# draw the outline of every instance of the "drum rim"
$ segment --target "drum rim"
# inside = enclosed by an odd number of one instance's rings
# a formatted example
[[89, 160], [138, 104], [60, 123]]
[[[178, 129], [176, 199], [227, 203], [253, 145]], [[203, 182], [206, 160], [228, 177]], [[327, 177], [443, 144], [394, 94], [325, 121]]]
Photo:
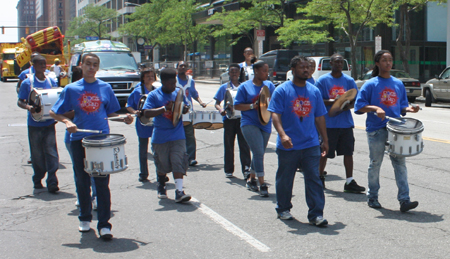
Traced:
[[393, 127], [391, 124], [393, 122], [389, 121], [387, 122], [386, 127], [389, 132], [393, 132], [394, 133], [403, 135], [418, 134], [423, 132], [424, 131], [424, 127], [423, 123], [419, 120], [414, 118], [408, 117], [399, 117], [401, 118], [396, 118], [401, 120], [404, 119], [410, 119], [420, 123], [420, 127], [412, 129], [401, 130]]
[[[85, 147], [104, 147], [122, 145], [126, 143], [126, 139], [124, 135], [118, 134], [93, 134], [95, 135], [90, 135], [83, 138], [82, 141], [82, 146]], [[101, 137], [104, 136], [115, 136], [120, 138], [116, 139], [115, 139], [109, 142], [104, 142], [104, 139], [100, 140], [92, 140], [89, 138], [97, 137]]]

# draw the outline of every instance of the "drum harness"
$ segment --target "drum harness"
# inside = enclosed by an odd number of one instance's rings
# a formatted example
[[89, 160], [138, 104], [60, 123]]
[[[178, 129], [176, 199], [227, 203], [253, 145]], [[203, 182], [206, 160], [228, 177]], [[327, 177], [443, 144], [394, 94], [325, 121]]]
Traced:
[[194, 111], [192, 102], [187, 98], [186, 94], [186, 90], [187, 90], [191, 87], [192, 77], [188, 75], [187, 74], [188, 80], [187, 84], [184, 87], [179, 83], [178, 76], [177, 79], [176, 87], [183, 91], [183, 97], [189, 105], [190, 110], [193, 111], [193, 109]]

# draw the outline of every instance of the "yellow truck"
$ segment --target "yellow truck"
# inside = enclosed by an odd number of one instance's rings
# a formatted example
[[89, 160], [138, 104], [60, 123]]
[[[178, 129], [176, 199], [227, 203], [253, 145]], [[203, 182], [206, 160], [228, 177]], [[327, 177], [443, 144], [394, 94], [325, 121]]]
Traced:
[[1, 76], [1, 81], [5, 82], [9, 79], [16, 79], [18, 75], [17, 72], [20, 73], [20, 69], [15, 61], [16, 56], [23, 52], [23, 48], [20, 47], [22, 43], [0, 43]]

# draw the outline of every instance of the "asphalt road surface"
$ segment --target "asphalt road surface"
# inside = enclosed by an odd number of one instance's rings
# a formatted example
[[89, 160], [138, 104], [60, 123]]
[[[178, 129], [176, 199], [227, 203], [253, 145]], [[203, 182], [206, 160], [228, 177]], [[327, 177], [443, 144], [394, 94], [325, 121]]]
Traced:
[[[126, 153], [130, 165], [126, 171], [111, 175], [111, 182], [113, 241], [106, 242], [98, 238], [95, 212], [90, 232], [81, 234], [78, 230], [78, 210], [75, 206], [76, 196], [71, 162], [63, 141], [65, 127], [60, 123], [56, 125], [60, 165], [58, 175], [61, 191], [55, 195], [43, 190], [34, 191], [31, 179], [33, 172], [27, 161], [29, 154], [25, 111], [17, 107], [16, 82], [0, 83], [0, 155], [2, 179], [0, 183], [0, 258], [231, 258], [446, 258], [450, 253], [450, 225], [447, 221], [449, 216], [450, 184], [450, 105], [438, 104], [425, 108], [417, 114], [409, 115], [422, 121], [426, 127], [423, 135], [425, 148], [421, 154], [407, 159], [411, 200], [419, 201], [418, 209], [402, 214], [396, 199], [397, 189], [391, 164], [386, 155], [381, 171], [381, 186], [379, 200], [384, 208], [379, 210], [368, 208], [365, 195], [344, 193], [345, 174], [341, 157], [328, 160], [325, 196], [326, 200], [324, 216], [330, 223], [325, 229], [308, 225], [303, 176], [299, 172], [295, 180], [292, 214], [296, 220], [282, 221], [276, 218], [274, 188], [278, 157], [275, 152], [276, 132], [272, 132], [265, 158], [266, 179], [269, 185], [270, 198], [262, 198], [246, 189], [240, 170], [238, 151], [235, 155], [236, 167], [235, 178], [226, 179], [223, 170], [223, 130], [196, 130], [198, 167], [190, 167], [184, 182], [185, 191], [194, 197], [189, 204], [175, 204], [174, 199], [174, 186], [172, 176], [168, 185], [168, 199], [159, 200], [156, 195], [155, 170], [152, 155], [148, 156], [151, 183], [139, 183], [138, 142], [134, 126], [110, 121], [111, 133], [123, 134], [127, 138]], [[356, 144], [354, 158], [354, 177], [360, 185], [367, 187], [368, 148], [364, 125], [365, 115], [354, 115]], [[211, 101], [219, 85], [196, 83], [203, 102]], [[214, 110], [212, 102], [205, 110]], [[198, 104], [194, 108], [201, 110]]]

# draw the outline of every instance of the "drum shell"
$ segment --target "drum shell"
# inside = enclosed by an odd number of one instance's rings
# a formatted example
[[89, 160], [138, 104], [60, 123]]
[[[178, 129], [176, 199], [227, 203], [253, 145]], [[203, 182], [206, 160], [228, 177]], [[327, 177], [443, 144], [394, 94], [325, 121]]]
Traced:
[[193, 127], [197, 129], [205, 129], [211, 127], [211, 111], [193, 111], [192, 114]]
[[183, 126], [186, 126], [192, 123], [193, 118], [193, 114], [192, 112], [188, 112], [188, 113], [182, 115]]
[[37, 88], [33, 88], [29, 95], [28, 103], [32, 104], [38, 99], [41, 108], [40, 112], [31, 114], [33, 120], [39, 122], [54, 119], [50, 115], [50, 111], [51, 109], [58, 99], [62, 91], [62, 88], [56, 88], [47, 89]]
[[223, 118], [218, 111], [212, 111], [210, 114], [210, 118], [211, 126], [205, 129], [208, 130], [215, 130], [223, 128]]
[[[93, 135], [86, 137], [82, 140], [82, 144], [85, 149], [85, 171], [91, 175], [98, 176], [106, 175], [123, 171], [128, 168], [128, 162], [126, 157], [124, 144], [126, 143], [126, 139], [123, 135], [115, 134], [101, 134], [99, 135]], [[102, 136], [106, 138], [113, 136], [117, 139], [111, 140], [105, 139], [101, 140]], [[101, 139], [96, 141], [95, 138]]]
[[391, 121], [388, 122], [386, 127], [388, 132], [388, 143], [386, 148], [386, 152], [391, 155], [403, 157], [407, 157], [414, 156], [420, 154], [423, 150], [424, 145], [423, 144], [422, 133], [424, 129], [423, 124], [418, 120], [412, 118], [403, 118], [397, 118], [409, 124], [413, 121], [414, 127], [407, 127], [403, 130], [396, 126], [401, 124], [391, 122]]

